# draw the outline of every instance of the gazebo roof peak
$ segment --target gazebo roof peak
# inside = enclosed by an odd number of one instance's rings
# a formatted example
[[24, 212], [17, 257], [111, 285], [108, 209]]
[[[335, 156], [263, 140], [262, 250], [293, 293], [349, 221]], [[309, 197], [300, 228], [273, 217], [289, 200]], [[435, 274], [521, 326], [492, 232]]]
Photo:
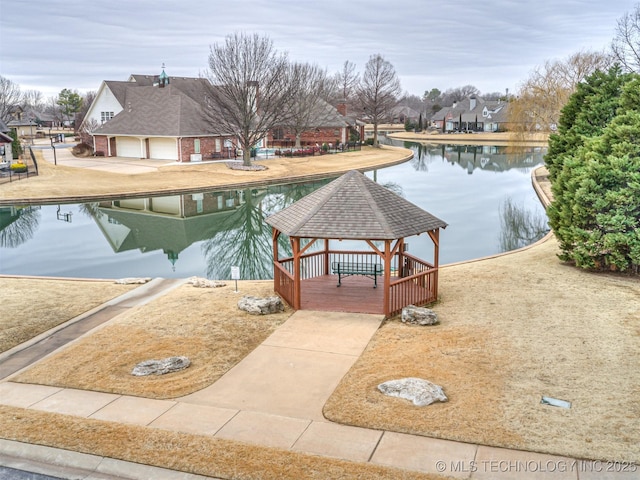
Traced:
[[266, 219], [267, 223], [281, 232], [291, 237], [316, 238], [385, 240], [402, 238], [447, 227], [446, 223], [386, 188], [376, 183], [357, 171], [353, 170]]

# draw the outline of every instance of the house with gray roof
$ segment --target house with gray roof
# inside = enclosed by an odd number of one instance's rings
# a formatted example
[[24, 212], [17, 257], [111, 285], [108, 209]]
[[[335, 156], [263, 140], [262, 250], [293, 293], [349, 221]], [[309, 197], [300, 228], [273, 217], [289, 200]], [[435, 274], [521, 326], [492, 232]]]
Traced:
[[205, 103], [210, 85], [206, 78], [170, 77], [163, 70], [160, 75], [131, 75], [127, 81], [103, 81], [94, 100], [87, 113], [83, 125], [92, 135], [96, 154], [111, 157], [122, 157], [173, 160], [180, 162], [201, 161], [206, 159], [235, 157], [235, 139], [233, 135], [214, 132], [210, 120], [200, 106]]
[[457, 132], [490, 132], [503, 131], [507, 130], [508, 124], [508, 103], [499, 101], [486, 101], [480, 97], [472, 95], [453, 104], [452, 106], [443, 108], [434, 115], [431, 120], [432, 125], [441, 131], [446, 133]]
[[[234, 158], [239, 154], [237, 138], [231, 133], [220, 132], [211, 117], [202, 107], [210, 96], [211, 85], [207, 79], [169, 76], [163, 69], [159, 76], [131, 74], [127, 81], [103, 81], [85, 117], [82, 128], [91, 133], [95, 153], [102, 156], [173, 160], [180, 162], [192, 162], [222, 158]], [[303, 143], [348, 142], [350, 123], [333, 107], [327, 104], [318, 109], [311, 129], [303, 134]], [[271, 132], [267, 139], [271, 146], [292, 141], [290, 129], [284, 126]]]
[[11, 163], [12, 157], [12, 151], [11, 144], [13, 140], [8, 134], [9, 130], [8, 126], [0, 119], [0, 165], [7, 165]]

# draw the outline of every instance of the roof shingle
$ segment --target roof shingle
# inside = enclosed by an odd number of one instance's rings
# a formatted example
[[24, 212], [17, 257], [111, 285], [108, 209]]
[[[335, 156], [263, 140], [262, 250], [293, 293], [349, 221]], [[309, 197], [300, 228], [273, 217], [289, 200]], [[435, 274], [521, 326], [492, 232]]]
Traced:
[[374, 182], [356, 170], [347, 173], [325, 186], [308, 195], [285, 209], [267, 218], [266, 222], [286, 235], [307, 238], [356, 239], [382, 240], [403, 238], [446, 227], [446, 223], [386, 188]]

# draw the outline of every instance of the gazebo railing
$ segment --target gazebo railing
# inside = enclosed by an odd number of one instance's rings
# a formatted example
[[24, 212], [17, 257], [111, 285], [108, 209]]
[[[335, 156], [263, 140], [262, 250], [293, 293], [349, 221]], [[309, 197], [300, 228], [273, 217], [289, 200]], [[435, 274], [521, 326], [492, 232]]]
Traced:
[[[389, 317], [401, 312], [402, 308], [408, 305], [422, 305], [434, 302], [437, 298], [436, 290], [437, 280], [437, 270], [433, 265], [405, 252], [395, 254], [392, 259], [389, 298]], [[348, 251], [329, 251], [326, 259], [324, 250], [305, 254], [300, 257], [300, 279], [305, 280], [333, 273], [331, 264], [335, 262], [356, 263], [363, 265], [383, 264], [381, 258], [374, 252]], [[288, 304], [293, 305], [294, 291], [293, 258], [285, 258], [275, 262], [274, 275], [275, 290]]]
[[401, 278], [394, 279], [391, 283], [390, 290], [390, 295], [389, 316], [393, 316], [401, 312], [403, 307], [410, 305], [422, 305], [434, 302], [437, 298], [435, 289], [437, 281], [437, 271], [434, 266], [414, 256], [404, 253], [405, 260]]
[[294, 297], [294, 279], [292, 274], [280, 264], [277, 261], [274, 265], [274, 289], [289, 305], [293, 305]]

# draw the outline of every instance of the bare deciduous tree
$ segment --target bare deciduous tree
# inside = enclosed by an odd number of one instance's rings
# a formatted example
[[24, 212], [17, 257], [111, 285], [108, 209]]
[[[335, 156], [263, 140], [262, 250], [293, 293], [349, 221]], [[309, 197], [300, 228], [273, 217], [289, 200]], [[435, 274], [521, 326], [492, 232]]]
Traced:
[[628, 12], [617, 21], [616, 34], [612, 42], [611, 47], [614, 56], [616, 60], [625, 70], [633, 72], [640, 72], [640, 4], [637, 4], [632, 12]]
[[21, 93], [19, 85], [7, 78], [0, 75], [0, 120], [7, 122], [9, 121], [10, 113], [11, 109], [18, 105], [21, 100]]
[[387, 119], [391, 110], [397, 103], [397, 98], [401, 93], [401, 85], [394, 68], [391, 63], [385, 60], [379, 53], [371, 56], [367, 63], [360, 83], [357, 90], [357, 95], [358, 101], [364, 113], [369, 119], [374, 127], [373, 147], [378, 147], [378, 125]]
[[294, 89], [293, 94], [294, 96], [290, 120], [286, 125], [295, 135], [295, 147], [301, 147], [301, 134], [315, 126], [321, 125], [331, 107], [327, 102], [331, 93], [335, 88], [335, 81], [328, 77], [327, 73], [318, 66], [309, 64], [296, 63], [291, 65], [290, 72], [290, 78]]
[[22, 93], [21, 97], [21, 106], [25, 109], [30, 108], [37, 111], [41, 111], [45, 108], [45, 103], [44, 98], [42, 92], [35, 90], [27, 90]]
[[516, 99], [509, 104], [509, 117], [510, 129], [516, 134], [526, 132], [541, 131], [546, 132], [554, 130], [560, 116], [560, 112], [579, 83], [596, 70], [603, 70], [608, 68], [611, 62], [611, 57], [605, 53], [590, 51], [581, 51], [570, 56], [564, 60], [547, 61], [544, 65], [533, 70], [520, 88]]
[[95, 119], [83, 119], [80, 128], [78, 129], [78, 133], [81, 139], [81, 142], [89, 145], [93, 145], [93, 138], [91, 134], [93, 131], [100, 127], [100, 123]]
[[224, 43], [214, 45], [210, 48], [208, 77], [212, 85], [205, 103], [206, 114], [212, 125], [212, 133], [235, 135], [243, 152], [243, 163], [247, 166], [251, 166], [251, 150], [264, 138], [273, 127], [286, 124], [291, 116], [292, 94], [293, 88], [290, 80], [287, 56], [276, 51], [269, 37], [236, 33], [226, 37]]
[[341, 102], [348, 103], [352, 101], [356, 91], [359, 81], [359, 74], [356, 70], [356, 65], [348, 60], [344, 62], [342, 70], [337, 73], [335, 77], [336, 87], [336, 101]]

